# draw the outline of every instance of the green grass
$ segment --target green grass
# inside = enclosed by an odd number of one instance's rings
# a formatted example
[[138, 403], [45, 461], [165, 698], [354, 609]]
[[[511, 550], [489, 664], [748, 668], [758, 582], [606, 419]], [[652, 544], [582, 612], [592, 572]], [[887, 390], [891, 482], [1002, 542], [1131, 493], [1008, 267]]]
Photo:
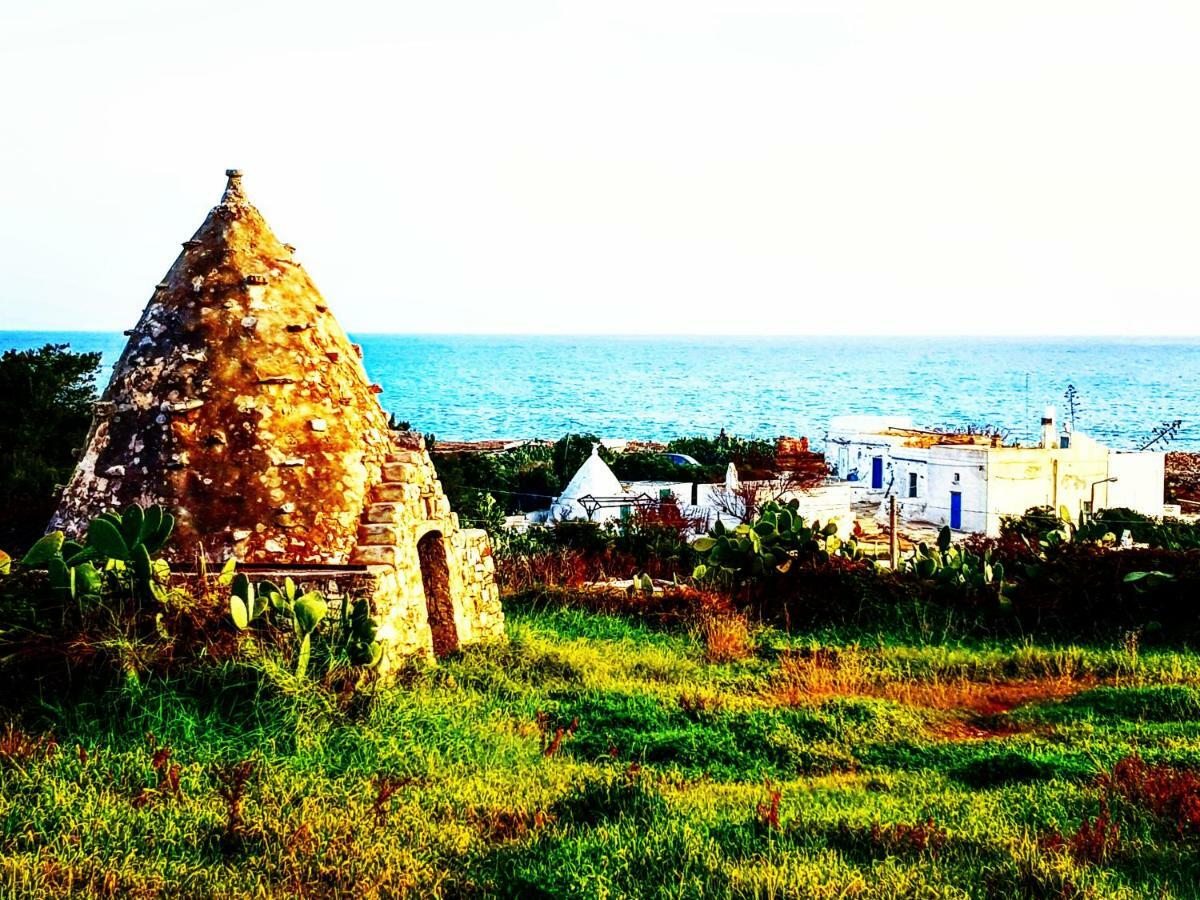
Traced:
[[[882, 636], [757, 634], [758, 651], [744, 661], [710, 664], [699, 638], [570, 609], [512, 612], [508, 641], [470, 650], [436, 667], [417, 667], [353, 716], [314, 696], [285, 697], [231, 670], [150, 683], [137, 698], [108, 695], [66, 705], [46, 700], [19, 723], [27, 734], [52, 733], [58, 749], [8, 746], [0, 755], [0, 897], [92, 896], [361, 896], [918, 897], [1200, 896], [1200, 844], [1138, 810], [1116, 806], [1121, 838], [1100, 862], [1044, 846], [1051, 832], [1070, 837], [1102, 808], [1097, 776], [1133, 752], [1152, 762], [1200, 768], [1200, 655], [1182, 652], [1017, 645], [904, 645]], [[833, 643], [852, 689], [795, 690], [797, 653]], [[956, 709], [953, 699], [989, 682], [1053, 682], [1059, 688], [1006, 709]], [[238, 829], [230, 834], [226, 772], [237, 761], [252, 760]], [[179, 768], [179, 791], [162, 790], [152, 754], [165, 745]], [[543, 752], [559, 727], [565, 730], [556, 753]], [[770, 811], [778, 790], [778, 827]], [[386, 779], [395, 793], [379, 798]]]

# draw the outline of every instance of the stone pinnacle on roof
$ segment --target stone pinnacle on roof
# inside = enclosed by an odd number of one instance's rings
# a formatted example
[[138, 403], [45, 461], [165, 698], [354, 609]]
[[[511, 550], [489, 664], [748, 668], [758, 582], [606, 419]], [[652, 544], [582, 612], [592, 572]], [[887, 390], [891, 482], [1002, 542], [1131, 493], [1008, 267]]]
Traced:
[[243, 174], [241, 170], [237, 169], [227, 169], [225, 173], [227, 178], [227, 182], [225, 190], [221, 199], [221, 203], [230, 205], [247, 201], [242, 187], [242, 181]]

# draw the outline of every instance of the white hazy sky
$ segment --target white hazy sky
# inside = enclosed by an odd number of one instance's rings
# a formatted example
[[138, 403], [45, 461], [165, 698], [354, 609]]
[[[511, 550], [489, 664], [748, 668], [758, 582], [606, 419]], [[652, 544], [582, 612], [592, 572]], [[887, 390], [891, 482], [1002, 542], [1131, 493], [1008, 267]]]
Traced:
[[406, 332], [1199, 334], [1200, 322], [1200, 2], [1008, 0], [1001, 2], [734, 0], [547, 2], [174, 2], [8, 2], [0, 3], [0, 328], [118, 329], [130, 326], [179, 249], [221, 194], [225, 167], [244, 168], [246, 189], [282, 239], [290, 242], [348, 330]]

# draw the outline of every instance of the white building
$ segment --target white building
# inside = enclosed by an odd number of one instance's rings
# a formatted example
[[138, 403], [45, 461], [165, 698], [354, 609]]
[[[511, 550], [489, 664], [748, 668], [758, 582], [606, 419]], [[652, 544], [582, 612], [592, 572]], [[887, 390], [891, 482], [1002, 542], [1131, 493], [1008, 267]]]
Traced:
[[548, 517], [550, 521], [586, 521], [601, 522], [622, 517], [623, 499], [628, 497], [625, 489], [599, 454], [600, 444], [595, 444], [590, 455], [551, 506]]
[[804, 490], [781, 490], [787, 484], [773, 481], [740, 481], [734, 464], [730, 462], [724, 483], [660, 482], [656, 481], [632, 482], [625, 486], [631, 495], [646, 495], [655, 500], [674, 500], [683, 516], [698, 523], [698, 533], [704, 533], [718, 520], [731, 529], [742, 523], [745, 516], [745, 497], [752, 491], [760, 504], [770, 499], [787, 503], [794, 499], [798, 502], [797, 513], [808, 522], [819, 520], [823, 525], [833, 521], [837, 523], [839, 536], [847, 540], [853, 532], [855, 519], [851, 507], [854, 491], [846, 482], [832, 481]]
[[601, 523], [626, 517], [639, 505], [649, 506], [662, 501], [674, 501], [683, 517], [696, 523], [696, 534], [703, 534], [719, 519], [729, 528], [740, 524], [744, 515], [744, 493], [755, 490], [760, 502], [770, 499], [798, 500], [800, 514], [808, 521], [837, 522], [840, 537], [847, 538], [853, 533], [854, 517], [851, 510], [852, 486], [842, 482], [829, 482], [804, 491], [788, 491], [778, 496], [780, 485], [773, 482], [740, 482], [734, 464], [729, 464], [724, 483], [649, 481], [621, 483], [599, 454], [598, 445], [547, 511], [512, 520], [510, 527], [536, 522], [589, 521]]
[[827, 452], [839, 477], [860, 487], [868, 498], [881, 500], [895, 496], [901, 517], [966, 531], [998, 535], [1002, 516], [1020, 515], [1032, 506], [1066, 507], [1074, 517], [1093, 503], [1095, 509], [1127, 507], [1152, 516], [1163, 515], [1165, 454], [1154, 452], [1123, 452], [1109, 448], [1078, 432], [1058, 432], [1051, 408], [1043, 418], [1041, 443], [1035, 447], [1005, 446], [998, 436], [939, 432], [915, 428], [907, 417], [836, 417], [830, 425]]

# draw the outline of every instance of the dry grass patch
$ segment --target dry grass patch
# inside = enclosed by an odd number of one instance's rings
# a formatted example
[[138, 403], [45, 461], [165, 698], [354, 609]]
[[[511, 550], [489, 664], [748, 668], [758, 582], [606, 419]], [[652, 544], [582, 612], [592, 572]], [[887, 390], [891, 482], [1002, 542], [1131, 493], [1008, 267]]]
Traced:
[[938, 726], [938, 736], [966, 739], [1003, 736], [1020, 730], [1015, 725], [994, 719], [1016, 708], [1033, 703], [1063, 698], [1096, 686], [1098, 679], [1061, 677], [1006, 681], [976, 681], [965, 678], [921, 680], [897, 678], [872, 666], [866, 654], [856, 648], [840, 649], [819, 647], [806, 649], [784, 656], [766, 691], [766, 700], [772, 705], [799, 706], [838, 696], [857, 696], [884, 699], [915, 707], [963, 713], [967, 716]]
[[723, 613], [707, 615], [700, 620], [699, 629], [705, 650], [705, 659], [711, 663], [723, 663], [746, 659], [753, 655], [755, 648], [746, 619], [740, 615]]
[[1000, 682], [977, 682], [964, 679], [944, 682], [893, 682], [883, 685], [875, 695], [911, 705], [950, 710], [965, 710], [979, 716], [996, 716], [1028, 704], [1066, 697], [1094, 687], [1096, 683], [1095, 679], [1048, 678], [1044, 679]]
[[784, 655], [767, 691], [768, 700], [778, 705], [799, 706], [833, 696], [869, 695], [872, 682], [865, 667], [862, 655], [857, 649], [840, 650], [822, 647], [806, 648]]

